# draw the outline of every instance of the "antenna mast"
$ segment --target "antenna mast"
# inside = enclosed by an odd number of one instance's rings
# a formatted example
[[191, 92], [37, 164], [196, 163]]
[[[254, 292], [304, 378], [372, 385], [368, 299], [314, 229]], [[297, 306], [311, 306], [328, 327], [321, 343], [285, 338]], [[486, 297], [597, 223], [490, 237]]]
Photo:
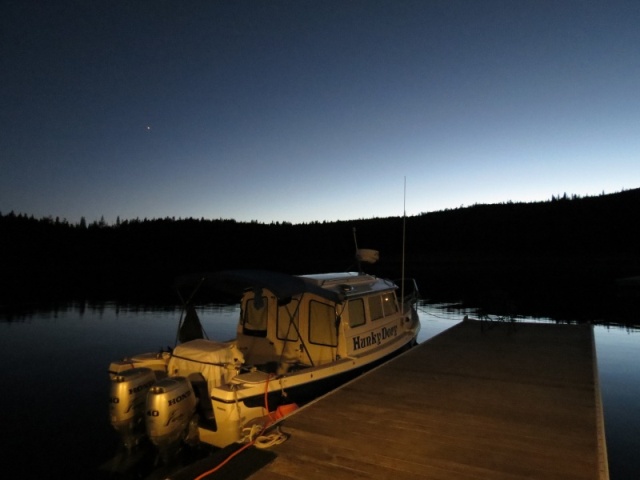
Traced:
[[356, 229], [357, 228], [353, 227], [353, 232], [355, 247], [355, 255], [358, 266], [358, 273], [362, 273], [362, 269], [361, 264], [360, 257], [358, 253], [358, 247], [356, 235]]
[[402, 255], [401, 278], [401, 289], [402, 309], [402, 313], [404, 313], [405, 307], [404, 291], [405, 279], [405, 249], [406, 227], [406, 175], [404, 178], [404, 184], [403, 207], [403, 226], [402, 243], [403, 241], [402, 250]]

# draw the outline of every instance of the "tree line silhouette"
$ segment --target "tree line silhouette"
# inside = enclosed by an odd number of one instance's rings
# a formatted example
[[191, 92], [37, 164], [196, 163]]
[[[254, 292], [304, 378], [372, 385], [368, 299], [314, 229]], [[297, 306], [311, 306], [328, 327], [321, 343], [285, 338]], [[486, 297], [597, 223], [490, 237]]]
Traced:
[[57, 218], [35, 218], [12, 212], [0, 215], [0, 250], [4, 269], [0, 286], [0, 306], [88, 300], [130, 303], [176, 304], [180, 301], [172, 286], [174, 277], [186, 273], [241, 268], [266, 269], [295, 274], [356, 270], [354, 228], [359, 247], [380, 250], [380, 262], [365, 266], [366, 272], [398, 279], [404, 252], [406, 276], [416, 278], [424, 298], [445, 301], [460, 301], [492, 311], [533, 315], [549, 315], [597, 319], [622, 312], [633, 317], [638, 301], [624, 302], [615, 286], [618, 278], [640, 276], [640, 227], [636, 216], [640, 206], [640, 189], [593, 197], [559, 196], [543, 202], [477, 205], [404, 217], [375, 218], [333, 222], [283, 223], [238, 222], [231, 219], [152, 219], [118, 220], [111, 226], [102, 219], [88, 224], [84, 218], [76, 225]]

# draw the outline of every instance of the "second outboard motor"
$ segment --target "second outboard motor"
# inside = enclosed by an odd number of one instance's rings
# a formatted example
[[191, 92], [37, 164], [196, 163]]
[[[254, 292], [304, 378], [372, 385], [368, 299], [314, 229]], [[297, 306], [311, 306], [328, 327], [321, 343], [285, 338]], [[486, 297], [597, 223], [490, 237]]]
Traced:
[[146, 403], [147, 393], [156, 380], [154, 372], [148, 368], [133, 368], [114, 375], [110, 385], [110, 423], [120, 435], [125, 446], [129, 451], [136, 445], [145, 434], [144, 414]]
[[186, 377], [169, 377], [159, 381], [148, 391], [146, 405], [146, 430], [151, 441], [160, 451], [163, 456], [170, 455], [179, 448], [181, 442], [189, 437], [197, 434], [197, 421], [195, 414], [197, 400], [190, 382]]

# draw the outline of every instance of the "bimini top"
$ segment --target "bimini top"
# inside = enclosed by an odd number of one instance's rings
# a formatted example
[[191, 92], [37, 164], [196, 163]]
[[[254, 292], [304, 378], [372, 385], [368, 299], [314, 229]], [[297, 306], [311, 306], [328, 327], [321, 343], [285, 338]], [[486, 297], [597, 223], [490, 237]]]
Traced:
[[268, 289], [279, 299], [285, 299], [308, 292], [312, 293], [334, 302], [341, 302], [346, 298], [343, 293], [335, 289], [324, 288], [316, 282], [307, 280], [306, 276], [297, 276], [262, 270], [226, 270], [228, 271], [210, 272], [181, 276], [176, 279], [175, 285], [179, 290], [186, 289], [193, 291], [201, 287], [207, 287], [215, 291], [224, 292], [229, 294], [240, 295], [249, 289]]

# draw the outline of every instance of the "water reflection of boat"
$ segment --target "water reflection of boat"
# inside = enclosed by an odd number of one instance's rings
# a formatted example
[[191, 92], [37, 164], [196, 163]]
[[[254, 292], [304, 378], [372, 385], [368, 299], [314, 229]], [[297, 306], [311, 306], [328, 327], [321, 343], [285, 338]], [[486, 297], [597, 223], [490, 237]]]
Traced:
[[[417, 289], [414, 282], [394, 282], [361, 272], [330, 273], [294, 276], [264, 271], [225, 271], [185, 277], [179, 280], [179, 287], [194, 287], [197, 292], [208, 287], [241, 296], [240, 313], [236, 339], [224, 343], [206, 339], [191, 298], [186, 304], [179, 328], [179, 342], [172, 351], [139, 354], [110, 364], [111, 389], [110, 410], [111, 423], [121, 435], [125, 446], [131, 448], [142, 439], [148, 439], [162, 451], [167, 452], [184, 443], [193, 445], [202, 442], [218, 447], [252, 440], [269, 424], [305, 403], [415, 344], [420, 325], [416, 309]], [[358, 251], [362, 260], [376, 260], [377, 251]]]

